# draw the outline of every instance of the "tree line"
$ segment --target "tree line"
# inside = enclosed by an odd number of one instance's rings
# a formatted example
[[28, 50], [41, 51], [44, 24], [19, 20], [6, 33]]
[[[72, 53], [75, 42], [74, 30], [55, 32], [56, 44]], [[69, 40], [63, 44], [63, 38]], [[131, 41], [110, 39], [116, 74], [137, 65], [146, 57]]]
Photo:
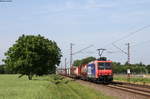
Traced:
[[113, 62], [112, 67], [114, 73], [119, 74], [126, 74], [127, 73], [127, 69], [130, 69], [131, 73], [134, 74], [145, 74], [149, 73], [150, 75], [150, 65], [146, 65], [141, 63], [142, 62], [135, 64], [126, 64], [128, 63], [122, 64], [118, 62]]

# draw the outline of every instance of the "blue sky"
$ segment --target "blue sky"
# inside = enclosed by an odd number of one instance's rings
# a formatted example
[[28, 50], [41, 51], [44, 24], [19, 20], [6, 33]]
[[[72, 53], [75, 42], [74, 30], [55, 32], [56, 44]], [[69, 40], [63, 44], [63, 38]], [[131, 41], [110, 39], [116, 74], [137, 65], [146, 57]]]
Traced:
[[[150, 24], [150, 10], [149, 12], [150, 6], [150, 0], [13, 0], [13, 2], [5, 3], [0, 2], [0, 35], [1, 33], [0, 40], [0, 60], [4, 58], [4, 52], [6, 52], [8, 48], [14, 44], [16, 39], [23, 34], [33, 34], [35, 35], [40, 34], [51, 40], [55, 40], [58, 44], [62, 50], [64, 56], [62, 59], [63, 61], [65, 56], [69, 62], [69, 47], [70, 43], [74, 43], [73, 50], [75, 52], [89, 45], [93, 44], [95, 46], [88, 49], [81, 53], [74, 55], [74, 59], [78, 59], [83, 58], [89, 56], [93, 56], [98, 57], [96, 49], [105, 47], [109, 51], [117, 52], [111, 54], [106, 52], [104, 55], [108, 57], [112, 60], [124, 63], [127, 59], [127, 56], [122, 53], [117, 49], [113, 47], [111, 43], [116, 40], [126, 35], [130, 32], [135, 31], [142, 27]], [[149, 54], [150, 46], [150, 41], [148, 42], [146, 41], [150, 40], [149, 36], [150, 28], [145, 28], [144, 30], [137, 33], [123, 40], [116, 42], [116, 45], [125, 50], [127, 49], [125, 44], [129, 42], [132, 45], [140, 44], [139, 45], [131, 47], [131, 63], [138, 63], [141, 61], [146, 64], [150, 64], [150, 58]], [[146, 43], [140, 43], [144, 41]]]

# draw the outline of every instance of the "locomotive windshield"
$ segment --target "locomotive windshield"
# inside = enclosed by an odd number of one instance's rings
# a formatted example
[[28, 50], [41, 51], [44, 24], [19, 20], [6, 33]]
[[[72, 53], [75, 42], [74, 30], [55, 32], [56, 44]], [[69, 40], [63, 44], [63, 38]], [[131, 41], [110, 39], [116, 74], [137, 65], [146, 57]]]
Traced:
[[100, 70], [103, 69], [101, 70], [106, 69], [111, 69], [111, 63], [106, 63], [108, 62], [104, 63], [98, 63], [98, 69]]

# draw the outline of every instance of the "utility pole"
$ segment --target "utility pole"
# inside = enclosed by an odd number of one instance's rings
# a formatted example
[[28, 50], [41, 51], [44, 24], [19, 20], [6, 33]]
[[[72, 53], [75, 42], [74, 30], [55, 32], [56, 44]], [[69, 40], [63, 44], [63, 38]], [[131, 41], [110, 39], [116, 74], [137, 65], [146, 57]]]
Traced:
[[72, 55], [72, 49], [73, 43], [70, 43], [70, 68], [72, 65], [73, 55], [72, 57], [73, 53]]
[[128, 46], [127, 51], [128, 49], [128, 54], [127, 52], [128, 58], [128, 64], [130, 64], [130, 43], [125, 44]]
[[67, 62], [66, 64], [67, 58], [65, 58], [65, 76], [66, 74], [66, 68]]
[[100, 57], [100, 59], [103, 53], [106, 49], [104, 49], [100, 48], [102, 49], [97, 49], [99, 53], [98, 53]]

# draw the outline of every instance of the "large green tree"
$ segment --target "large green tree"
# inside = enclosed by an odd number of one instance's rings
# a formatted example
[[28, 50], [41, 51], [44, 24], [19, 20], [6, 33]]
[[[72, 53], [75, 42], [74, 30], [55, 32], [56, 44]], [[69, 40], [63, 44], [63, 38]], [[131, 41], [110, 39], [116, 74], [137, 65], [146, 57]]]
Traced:
[[42, 36], [38, 35], [39, 36], [29, 35], [23, 35], [19, 37], [19, 38], [13, 46], [9, 48], [9, 50], [5, 53], [6, 59], [4, 59], [4, 61], [6, 65], [8, 70], [18, 73], [22, 74], [19, 76], [27, 75], [30, 81], [32, 79], [33, 75], [36, 75], [41, 76], [46, 74], [55, 73], [56, 67], [58, 64], [59, 66], [61, 55], [61, 51], [59, 47], [57, 45], [55, 41], [52, 41], [47, 39]]

